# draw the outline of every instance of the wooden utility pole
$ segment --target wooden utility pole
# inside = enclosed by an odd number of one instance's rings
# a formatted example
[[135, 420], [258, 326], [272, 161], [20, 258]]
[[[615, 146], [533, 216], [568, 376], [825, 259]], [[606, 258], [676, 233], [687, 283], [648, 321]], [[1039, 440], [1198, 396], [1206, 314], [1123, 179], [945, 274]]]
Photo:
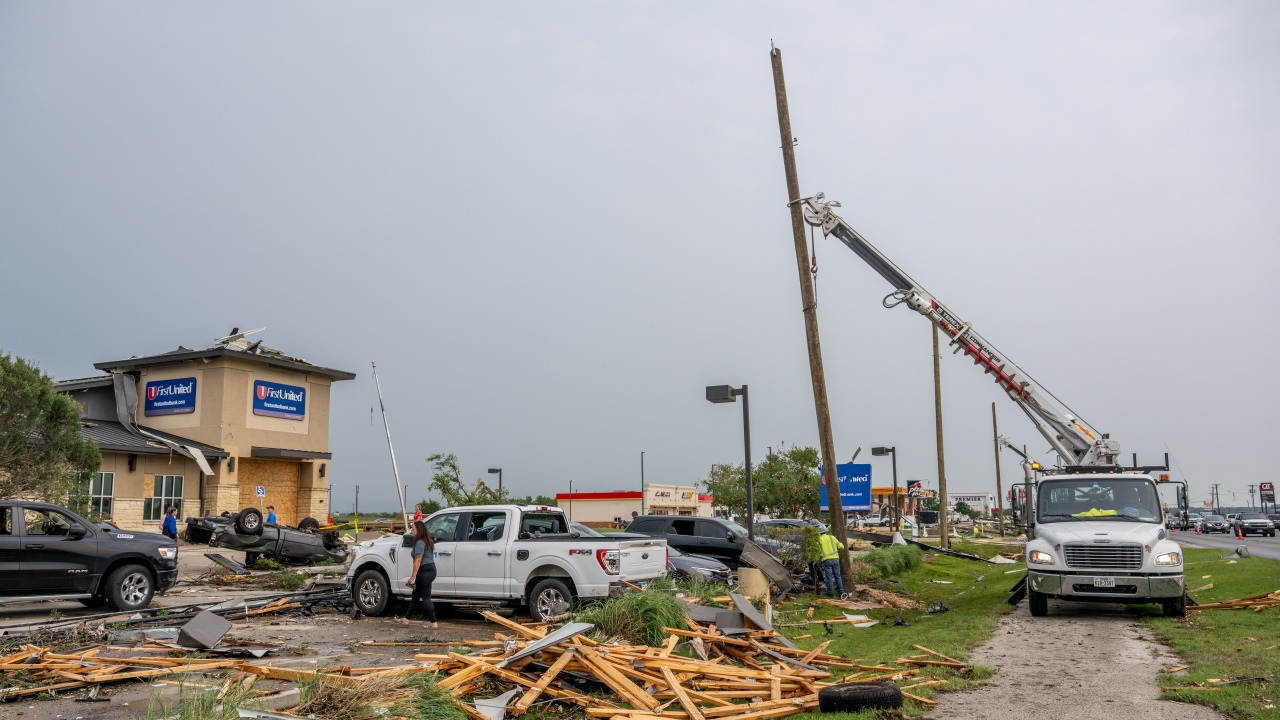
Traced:
[[1004, 517], [1004, 512], [1003, 508], [1004, 498], [1002, 491], [1000, 460], [1000, 451], [998, 430], [996, 414], [996, 403], [992, 401], [993, 441], [995, 457], [995, 473], [997, 489], [997, 495], [996, 493], [998, 513], [999, 530], [1001, 538], [1005, 536]]
[[935, 416], [937, 459], [938, 471], [941, 547], [950, 549], [949, 524], [947, 516], [947, 492], [945, 468], [940, 371], [939, 338], [937, 326], [931, 322], [933, 351], [933, 372], [935, 395]]
[[[781, 142], [797, 265], [799, 274], [803, 313], [822, 460], [827, 481], [826, 485], [831, 532], [842, 545], [848, 546], [846, 528], [840, 493], [836, 455], [831, 424], [816, 312], [816, 299], [807, 250], [804, 221], [800, 204], [800, 193], [782, 63], [781, 50], [772, 48], [771, 59]], [[840, 553], [840, 568], [846, 585], [851, 586], [851, 569], [847, 553]]]

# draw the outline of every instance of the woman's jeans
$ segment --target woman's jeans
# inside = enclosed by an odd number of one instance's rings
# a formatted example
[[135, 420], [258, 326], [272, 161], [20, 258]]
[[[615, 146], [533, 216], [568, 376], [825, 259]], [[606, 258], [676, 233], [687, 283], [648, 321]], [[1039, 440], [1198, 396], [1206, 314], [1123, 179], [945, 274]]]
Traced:
[[432, 563], [421, 565], [415, 580], [409, 605], [405, 615], [406, 619], [411, 618], [420, 603], [429, 621], [433, 623], [437, 621], [431, 597], [431, 586], [437, 575], [436, 566]]

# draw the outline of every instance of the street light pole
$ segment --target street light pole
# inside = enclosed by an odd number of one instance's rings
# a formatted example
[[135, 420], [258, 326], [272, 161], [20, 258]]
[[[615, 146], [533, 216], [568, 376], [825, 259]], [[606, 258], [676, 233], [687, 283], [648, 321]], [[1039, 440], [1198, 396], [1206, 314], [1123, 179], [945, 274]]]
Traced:
[[750, 449], [749, 406], [748, 387], [745, 383], [740, 389], [728, 385], [706, 386], [706, 399], [713, 403], [735, 402], [738, 395], [743, 398], [744, 444], [745, 466], [746, 516], [746, 527], [748, 534], [748, 539], [754, 541], [754, 506]]
[[644, 461], [645, 451], [641, 451], [640, 456], [640, 468], [641, 490], [641, 505], [640, 514], [645, 515], [645, 497], [646, 491], [645, 480]]
[[488, 474], [498, 474], [498, 494], [500, 499], [502, 498], [503, 490], [503, 472], [502, 468], [488, 468]]
[[891, 447], [872, 447], [872, 456], [879, 456], [890, 455], [892, 460], [893, 492], [893, 507], [894, 527], [897, 532], [901, 532], [901, 514], [899, 504], [899, 490], [898, 479], [896, 469], [896, 446]]

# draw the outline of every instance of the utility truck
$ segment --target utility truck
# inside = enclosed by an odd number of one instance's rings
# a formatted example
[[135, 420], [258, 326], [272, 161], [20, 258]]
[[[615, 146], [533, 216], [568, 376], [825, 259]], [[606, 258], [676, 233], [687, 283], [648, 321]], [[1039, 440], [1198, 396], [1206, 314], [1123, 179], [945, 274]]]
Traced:
[[1026, 594], [1032, 616], [1047, 615], [1050, 596], [1067, 600], [1131, 603], [1161, 603], [1166, 615], [1184, 616], [1186, 599], [1181, 548], [1169, 538], [1157, 488], [1167, 482], [1176, 488], [1179, 516], [1188, 516], [1186, 482], [1170, 483], [1167, 454], [1163, 466], [1138, 466], [1136, 453], [1131, 466], [1120, 466], [1120, 443], [1105, 433], [1100, 433], [992, 345], [857, 232], [833, 210], [841, 205], [819, 194], [798, 200], [805, 222], [837, 237], [895, 288], [881, 302], [887, 308], [903, 305], [928, 318], [949, 340], [949, 344], [983, 370], [1024, 413], [1057, 454], [1058, 465], [1050, 471], [1023, 455], [1028, 526]]
[[[665, 539], [651, 537], [616, 539], [588, 537], [572, 532], [561, 509], [547, 506], [487, 505], [443, 509], [424, 519], [435, 546], [434, 559], [438, 572], [431, 591], [433, 603], [527, 607], [531, 617], [540, 622], [566, 613], [580, 600], [605, 598], [625, 590], [625, 583], [644, 583], [667, 573], [667, 549]], [[395, 598], [408, 599], [413, 589], [406, 584], [413, 567], [411, 534], [361, 542], [355, 546], [346, 580], [357, 609], [371, 617], [385, 613]]]

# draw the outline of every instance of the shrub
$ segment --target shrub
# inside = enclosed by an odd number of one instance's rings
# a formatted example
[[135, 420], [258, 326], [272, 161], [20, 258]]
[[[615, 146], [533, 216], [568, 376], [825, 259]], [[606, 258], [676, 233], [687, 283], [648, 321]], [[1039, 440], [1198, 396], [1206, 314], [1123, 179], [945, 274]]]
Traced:
[[879, 571], [869, 563], [854, 560], [851, 564], [851, 579], [854, 583], [861, 584], [869, 584], [879, 579], [880, 577]]
[[882, 576], [887, 578], [919, 565], [922, 557], [922, 551], [918, 547], [911, 545], [887, 545], [875, 549], [862, 557], [864, 561], [875, 568]]
[[630, 593], [587, 606], [577, 614], [576, 621], [595, 624], [594, 633], [601, 640], [616, 640], [626, 643], [643, 643], [653, 647], [660, 646], [666, 637], [662, 627], [685, 627], [685, 616], [679, 600], [666, 592], [644, 591]]
[[265, 571], [281, 571], [286, 569], [285, 565], [277, 561], [264, 557], [259, 557], [249, 566], [251, 569]]

